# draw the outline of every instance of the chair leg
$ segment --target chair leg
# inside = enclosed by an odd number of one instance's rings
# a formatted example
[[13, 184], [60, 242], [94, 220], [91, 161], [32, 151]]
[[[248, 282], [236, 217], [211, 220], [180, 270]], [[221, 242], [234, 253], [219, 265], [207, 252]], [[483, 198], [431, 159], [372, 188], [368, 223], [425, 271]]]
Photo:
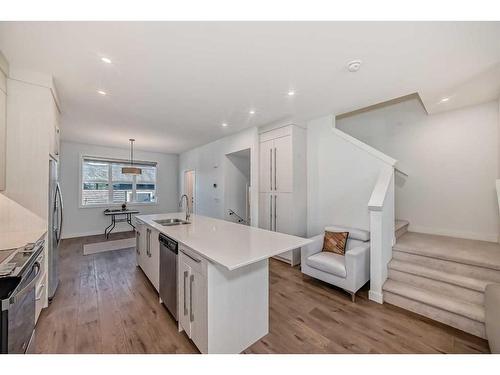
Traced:
[[350, 293], [352, 302], [355, 303], [356, 295], [356, 293], [354, 292], [348, 292]]

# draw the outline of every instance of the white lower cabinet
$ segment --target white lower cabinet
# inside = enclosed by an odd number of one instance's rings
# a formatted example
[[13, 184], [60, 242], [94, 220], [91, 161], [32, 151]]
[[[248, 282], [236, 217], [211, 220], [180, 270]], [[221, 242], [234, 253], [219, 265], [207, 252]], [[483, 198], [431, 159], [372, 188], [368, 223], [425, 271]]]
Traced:
[[136, 224], [136, 262], [139, 267], [144, 270], [145, 261], [146, 255], [146, 248], [145, 244], [146, 238], [146, 227], [145, 225], [138, 222]]
[[179, 267], [178, 277], [179, 293], [179, 323], [182, 328], [202, 353], [208, 353], [207, 310], [207, 291], [206, 260], [194, 254], [187, 248], [180, 246], [179, 257], [178, 261]]
[[160, 257], [159, 230], [154, 229], [150, 229], [149, 237], [149, 247], [148, 270], [148, 277], [153, 285], [158, 292], [159, 290], [159, 279]]
[[[295, 210], [294, 193], [288, 193], [273, 192], [269, 193], [259, 193], [259, 228], [282, 233], [291, 234], [301, 233], [301, 221], [297, 216], [297, 210]], [[288, 262], [293, 266], [300, 263], [300, 249], [294, 249], [281, 254], [275, 258]]]
[[36, 284], [35, 293], [35, 325], [38, 320], [40, 314], [43, 308], [46, 307], [47, 293], [47, 287], [46, 283], [47, 275], [43, 274], [40, 279], [41, 280], [40, 282]]
[[137, 264], [143, 271], [157, 291], [159, 290], [159, 245], [159, 232], [155, 229], [153, 229], [141, 223], [136, 223], [136, 256]]
[[268, 333], [268, 278], [269, 272], [267, 259], [230, 271], [226, 268], [208, 261], [186, 246], [179, 244], [178, 269], [178, 312], [179, 330], [184, 331], [202, 353], [234, 354], [241, 352]]

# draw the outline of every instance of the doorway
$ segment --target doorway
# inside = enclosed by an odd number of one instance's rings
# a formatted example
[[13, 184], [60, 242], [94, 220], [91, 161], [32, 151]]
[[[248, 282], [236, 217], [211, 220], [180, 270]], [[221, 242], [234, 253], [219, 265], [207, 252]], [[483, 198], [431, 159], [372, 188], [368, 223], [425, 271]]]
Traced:
[[224, 170], [224, 203], [225, 209], [224, 218], [229, 221], [247, 225], [251, 225], [250, 218], [250, 186], [251, 155], [251, 151], [249, 148], [226, 154]]
[[186, 170], [184, 173], [184, 194], [186, 194], [188, 198], [188, 201], [190, 205], [191, 213], [196, 214], [196, 207], [195, 190], [196, 192], [195, 185], [195, 170]]

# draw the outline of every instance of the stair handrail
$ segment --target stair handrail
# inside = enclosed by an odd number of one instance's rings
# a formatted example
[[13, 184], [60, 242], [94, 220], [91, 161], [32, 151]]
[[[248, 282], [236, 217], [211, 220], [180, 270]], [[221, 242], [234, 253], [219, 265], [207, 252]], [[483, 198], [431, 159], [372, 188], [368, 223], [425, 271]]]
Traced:
[[228, 212], [230, 216], [234, 215], [237, 218], [238, 222], [238, 223], [242, 223], [246, 225], [248, 225], [249, 224], [247, 220], [243, 218], [239, 215], [233, 210], [232, 209], [228, 209]]
[[373, 190], [368, 204], [369, 210], [374, 211], [378, 211], [382, 210], [393, 175], [393, 170], [390, 168], [384, 168], [380, 173], [378, 177], [377, 181]]

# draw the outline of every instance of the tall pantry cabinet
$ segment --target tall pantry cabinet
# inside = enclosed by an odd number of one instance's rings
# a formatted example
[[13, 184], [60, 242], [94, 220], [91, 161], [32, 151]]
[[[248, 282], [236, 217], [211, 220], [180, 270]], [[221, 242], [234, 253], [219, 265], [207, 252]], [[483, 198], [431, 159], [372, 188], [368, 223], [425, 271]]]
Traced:
[[[264, 229], [293, 235], [306, 236], [306, 195], [307, 191], [306, 168], [306, 130], [296, 125], [287, 125], [285, 126], [262, 132], [260, 136], [259, 197], [259, 227]], [[279, 255], [275, 258], [289, 263], [293, 266], [300, 263], [300, 249], [295, 249]]]

